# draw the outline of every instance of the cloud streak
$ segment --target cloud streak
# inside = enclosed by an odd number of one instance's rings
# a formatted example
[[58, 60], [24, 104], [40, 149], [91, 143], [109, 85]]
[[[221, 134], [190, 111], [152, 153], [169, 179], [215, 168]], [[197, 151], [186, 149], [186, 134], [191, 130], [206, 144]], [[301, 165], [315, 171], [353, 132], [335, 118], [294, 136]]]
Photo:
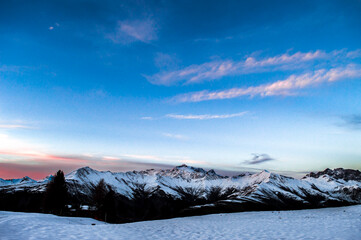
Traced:
[[156, 26], [154, 21], [150, 19], [144, 20], [137, 20], [129, 21], [131, 20], [122, 21], [118, 21], [117, 27], [115, 33], [106, 35], [106, 37], [113, 41], [115, 43], [127, 44], [138, 41], [148, 43], [152, 41], [157, 39]]
[[224, 60], [212, 61], [197, 65], [191, 65], [182, 69], [173, 71], [163, 71], [151, 76], [145, 76], [149, 82], [158, 85], [162, 85], [169, 86], [181, 83], [184, 84], [190, 84], [213, 80], [228, 76], [240, 75], [254, 73], [281, 70], [291, 70], [304, 67], [306, 63], [310, 63], [317, 60], [329, 60], [335, 61], [340, 59], [357, 58], [360, 54], [360, 50], [356, 50], [351, 52], [346, 52], [343, 50], [331, 52], [327, 53], [321, 50], [315, 50], [317, 51], [301, 52], [297, 52], [293, 54], [287, 53], [257, 60], [255, 57], [249, 57], [242, 61]]
[[178, 164], [186, 163], [190, 162], [195, 163], [200, 163], [186, 157], [174, 156], [168, 156], [164, 157], [149, 155], [127, 154], [121, 156], [117, 156], [84, 154], [52, 154], [36, 150], [0, 150], [0, 178], [13, 178], [22, 177], [26, 175], [36, 179], [40, 179], [61, 169], [67, 172], [74, 170], [81, 167], [88, 166], [100, 170], [124, 171], [143, 170], [153, 168], [158, 169], [162, 168], [163, 169], [173, 167]]
[[353, 59], [357, 58], [361, 58], [361, 49], [356, 49], [358, 50], [348, 52], [346, 55], [347, 57]]
[[145, 116], [140, 118], [143, 120], [154, 120], [154, 118], [149, 116]]
[[235, 113], [233, 114], [215, 115], [206, 114], [202, 115], [190, 115], [172, 114], [167, 114], [166, 117], [168, 118], [184, 120], [200, 120], [219, 119], [225, 119], [230, 118], [239, 117], [243, 116], [249, 112], [244, 111], [244, 112]]
[[25, 125], [9, 124], [0, 124], [0, 129], [30, 129], [33, 128]]
[[162, 133], [163, 136], [169, 138], [180, 140], [187, 140], [188, 138], [186, 136], [179, 134], [166, 133]]
[[[59, 169], [75, 169], [84, 166], [89, 166], [98, 169], [112, 170], [123, 169], [133, 170], [136, 169], [145, 169], [145, 167], [158, 165], [167, 166], [178, 163], [179, 164], [189, 162], [200, 163], [185, 156], [162, 156], [133, 154], [122, 154], [114, 156], [110, 155], [90, 154], [64, 154], [50, 153], [45, 146], [30, 144], [24, 140], [20, 140], [4, 134], [0, 134], [0, 163], [10, 163], [14, 164], [18, 163], [24, 166], [45, 166], [52, 167], [55, 171]], [[6, 171], [0, 168], [0, 172], [6, 173]], [[0, 177], [5, 177], [1, 173]]]
[[21, 70], [25, 68], [25, 67], [20, 66], [8, 65], [1, 65], [0, 68], [0, 72], [12, 72], [19, 73]]
[[243, 162], [246, 164], [254, 165], [259, 164], [275, 160], [276, 159], [272, 158], [267, 154], [253, 154], [252, 153], [253, 157], [251, 160], [247, 160]]
[[345, 67], [341, 67], [329, 69], [322, 69], [298, 75], [292, 75], [285, 79], [266, 84], [256, 86], [252, 86], [244, 88], [234, 88], [218, 91], [207, 91], [207, 90], [179, 95], [171, 99], [177, 102], [197, 102], [211, 100], [230, 99], [244, 96], [248, 96], [252, 97], [257, 96], [265, 97], [270, 96], [286, 96], [297, 95], [297, 91], [305, 88], [346, 79], [361, 77], [361, 69], [360, 65], [350, 64]]
[[35, 179], [41, 179], [51, 174], [54, 174], [57, 170], [61, 169], [67, 173], [81, 167], [89, 166], [98, 170], [125, 171], [141, 170], [150, 169], [165, 169], [174, 167], [174, 165], [168, 164], [153, 163], [136, 161], [129, 161], [125, 160], [119, 161], [109, 161], [101, 163], [92, 162], [84, 164], [55, 163], [50, 161], [43, 163], [39, 164], [35, 161], [31, 164], [24, 162], [0, 162], [0, 178], [6, 179], [17, 178], [21, 178], [25, 176], [28, 176]]

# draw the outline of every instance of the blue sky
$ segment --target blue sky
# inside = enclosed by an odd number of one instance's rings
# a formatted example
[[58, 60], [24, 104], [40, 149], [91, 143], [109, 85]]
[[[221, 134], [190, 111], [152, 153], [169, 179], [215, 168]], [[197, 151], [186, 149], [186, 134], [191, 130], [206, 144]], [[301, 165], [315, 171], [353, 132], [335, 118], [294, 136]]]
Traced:
[[361, 96], [361, 27], [361, 2], [355, 1], [104, 1], [1, 1], [0, 6], [0, 165], [0, 177], [7, 178], [27, 175], [37, 178], [44, 177], [60, 168], [68, 171], [86, 165], [102, 170], [116, 171], [174, 166], [184, 163], [191, 165], [228, 171], [254, 171], [266, 169], [290, 175], [336, 167], [361, 169]]

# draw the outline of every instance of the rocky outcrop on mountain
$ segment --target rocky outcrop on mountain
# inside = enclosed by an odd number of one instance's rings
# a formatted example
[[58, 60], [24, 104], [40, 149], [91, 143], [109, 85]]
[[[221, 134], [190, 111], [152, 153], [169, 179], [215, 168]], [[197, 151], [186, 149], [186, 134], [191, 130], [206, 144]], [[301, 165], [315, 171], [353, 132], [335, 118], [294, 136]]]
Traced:
[[332, 170], [328, 168], [323, 171], [315, 173], [312, 172], [306, 175], [306, 177], [318, 178], [327, 176], [332, 178], [335, 179], [341, 179], [347, 181], [353, 180], [356, 181], [361, 181], [361, 171], [357, 170], [349, 169], [337, 168], [333, 170]]

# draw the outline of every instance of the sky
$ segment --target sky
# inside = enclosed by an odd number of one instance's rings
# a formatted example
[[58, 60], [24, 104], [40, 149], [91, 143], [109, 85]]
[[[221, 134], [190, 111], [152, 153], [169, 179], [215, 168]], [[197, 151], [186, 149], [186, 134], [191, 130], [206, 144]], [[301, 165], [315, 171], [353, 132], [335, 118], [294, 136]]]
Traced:
[[18, 178], [26, 175], [38, 180], [61, 169], [67, 172], [85, 166], [101, 170], [123, 171], [170, 167], [183, 164], [226, 172], [258, 171], [265, 169], [286, 175], [299, 176], [307, 172], [339, 167], [361, 169], [361, 1], [259, 1], [90, 1], [24, 1], [0, 1], [0, 178]]

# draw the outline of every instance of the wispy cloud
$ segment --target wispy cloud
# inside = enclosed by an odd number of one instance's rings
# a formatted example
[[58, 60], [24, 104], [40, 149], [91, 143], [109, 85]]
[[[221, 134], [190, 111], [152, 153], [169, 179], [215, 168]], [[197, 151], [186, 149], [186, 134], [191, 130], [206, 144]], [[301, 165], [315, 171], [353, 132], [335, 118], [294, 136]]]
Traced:
[[[100, 166], [105, 167], [117, 163], [138, 161], [139, 162], [149, 163], [152, 162], [165, 163], [177, 162], [181, 163], [190, 159], [186, 157], [172, 156], [140, 155], [142, 154], [125, 154], [117, 156], [104, 155], [96, 154], [56, 154], [50, 153], [46, 151], [35, 148], [33, 150], [28, 148], [13, 149], [9, 148], [8, 149], [0, 148], [0, 156], [5, 156], [4, 159], [16, 159], [16, 162], [22, 162], [28, 164], [48, 164], [48, 163], [61, 165], [62, 164], [78, 166]], [[0, 158], [0, 162], [4, 162], [1, 160]]]
[[244, 65], [251, 68], [263, 66], [272, 66], [286, 64], [297, 64], [301, 62], [305, 62], [317, 59], [320, 59], [328, 57], [328, 56], [324, 51], [318, 50], [313, 52], [312, 51], [304, 53], [300, 52], [295, 53], [291, 55], [287, 53], [285, 54], [280, 55], [259, 60], [256, 59], [252, 57], [249, 57], [245, 60]]
[[24, 125], [12, 124], [0, 124], [0, 129], [31, 129], [32, 127]]
[[361, 49], [356, 49], [358, 50], [348, 52], [346, 55], [347, 57], [353, 59], [357, 58], [361, 58]]
[[8, 161], [6, 162], [0, 162], [0, 177], [6, 179], [16, 178], [20, 178], [26, 176], [36, 179], [41, 179], [51, 174], [54, 174], [57, 170], [61, 169], [67, 173], [81, 167], [89, 166], [98, 170], [125, 171], [141, 170], [150, 169], [165, 169], [174, 167], [174, 164], [169, 164], [146, 162], [137, 161], [119, 160], [93, 161], [89, 161], [82, 163], [57, 162], [49, 161], [39, 163], [35, 158], [31, 163], [21, 161], [13, 162]]
[[164, 70], [165, 69], [173, 69], [177, 67], [179, 62], [179, 60], [175, 54], [168, 54], [160, 52], [159, 52], [155, 54], [154, 62], [156, 67], [157, 67]]
[[[140, 154], [126, 154], [112, 155], [95, 153], [77, 154], [65, 154], [53, 153], [44, 145], [35, 144], [25, 139], [18, 139], [5, 134], [0, 134], [0, 163], [20, 163], [25, 166], [44, 166], [53, 167], [54, 171], [63, 166], [61, 169], [72, 169], [84, 166], [90, 166], [99, 169], [113, 170], [118, 169], [126, 169], [130, 170], [139, 169], [144, 169], [148, 166], [176, 164], [180, 164], [193, 160], [185, 156], [163, 156]], [[174, 135], [171, 137], [180, 137], [180, 135]], [[0, 173], [2, 172], [0, 167]], [[0, 177], [4, 177], [1, 174]]]
[[1, 65], [0, 68], [0, 72], [14, 72], [19, 73], [22, 68], [25, 68], [23, 67], [11, 65]]
[[162, 72], [151, 76], [145, 76], [149, 82], [158, 85], [172, 85], [176, 84], [180, 82], [185, 82], [185, 84], [199, 82], [205, 79], [211, 80], [221, 78], [221, 77], [233, 74], [237, 69], [237, 64], [230, 60], [225, 61], [215, 61], [206, 63], [199, 65], [192, 65], [183, 69], [175, 71]]
[[92, 98], [101, 98], [105, 97], [109, 95], [108, 92], [104, 91], [106, 90], [100, 89], [93, 89], [89, 91], [88, 91], [86, 95]]
[[253, 155], [252, 159], [244, 161], [243, 163], [252, 165], [259, 164], [266, 162], [275, 160], [276, 159], [272, 158], [267, 154], [251, 154]]
[[105, 36], [110, 39], [115, 43], [119, 43], [126, 44], [131, 43], [136, 41], [140, 41], [146, 43], [150, 42], [157, 39], [157, 35], [156, 30], [157, 30], [155, 22], [151, 19], [147, 19], [143, 20], [134, 20], [118, 21], [117, 27], [115, 33], [109, 34]]
[[140, 118], [143, 120], [153, 120], [154, 118], [149, 116], [145, 116]]
[[85, 162], [91, 158], [89, 157], [74, 155], [63, 155], [49, 154], [41, 151], [33, 150], [25, 149], [27, 150], [21, 149], [17, 149], [19, 150], [0, 150], [0, 155], [4, 155], [13, 156], [23, 157], [32, 159], [36, 159], [38, 161], [50, 161], [48, 160], [55, 162], [68, 162], [87, 163]]
[[350, 64], [345, 67], [334, 68], [330, 69], [322, 69], [298, 75], [292, 75], [285, 79], [266, 84], [242, 88], [234, 88], [226, 90], [216, 91], [203, 91], [190, 93], [179, 95], [174, 97], [173, 100], [179, 102], [197, 102], [209, 100], [224, 99], [230, 99], [244, 96], [248, 96], [252, 97], [257, 96], [265, 97], [270, 96], [285, 96], [296, 95], [298, 90], [328, 82], [333, 82], [346, 79], [361, 77], [361, 66], [353, 64]]
[[159, 161], [163, 159], [162, 158], [158, 156], [151, 155], [147, 155], [131, 154], [127, 154], [122, 156], [132, 159], [145, 160]]
[[208, 62], [197, 65], [191, 65], [180, 70], [168, 71], [163, 71], [151, 76], [145, 76], [149, 82], [159, 85], [167, 85], [165, 86], [174, 85], [180, 83], [187, 84], [198, 83], [204, 81], [208, 81], [221, 78], [227, 76], [248, 74], [251, 73], [281, 70], [290, 70], [304, 67], [303, 63], [311, 62], [317, 60], [326, 59], [331, 60], [338, 56], [342, 58], [350, 58], [359, 54], [358, 50], [352, 52], [338, 51], [334, 51], [329, 53], [319, 50], [306, 52], [297, 52], [293, 54], [287, 53], [257, 60], [255, 57], [248, 57], [244, 60], [240, 61], [228, 60], [220, 60]]
[[126, 154], [118, 156], [91, 154], [54, 154], [40, 148], [41, 146], [30, 145], [18, 140], [9, 137], [2, 134], [0, 136], [0, 143], [5, 143], [1, 140], [6, 140], [10, 143], [0, 144], [0, 177], [3, 178], [11, 178], [22, 177], [26, 175], [38, 179], [42, 178], [57, 171], [59, 168], [67, 172], [81, 167], [88, 166], [100, 170], [124, 171], [143, 170], [153, 168], [166, 168], [175, 167], [173, 165], [193, 161], [187, 157], [167, 156], [141, 155], [137, 154]]
[[187, 140], [188, 138], [186, 136], [179, 134], [166, 133], [162, 133], [163, 136], [169, 138], [180, 140]]
[[230, 118], [239, 117], [243, 116], [249, 112], [244, 111], [246, 112], [235, 113], [233, 114], [214, 115], [209, 114], [197, 115], [190, 115], [172, 114], [167, 114], [166, 117], [168, 118], [186, 120], [200, 120], [219, 119], [225, 119]]

